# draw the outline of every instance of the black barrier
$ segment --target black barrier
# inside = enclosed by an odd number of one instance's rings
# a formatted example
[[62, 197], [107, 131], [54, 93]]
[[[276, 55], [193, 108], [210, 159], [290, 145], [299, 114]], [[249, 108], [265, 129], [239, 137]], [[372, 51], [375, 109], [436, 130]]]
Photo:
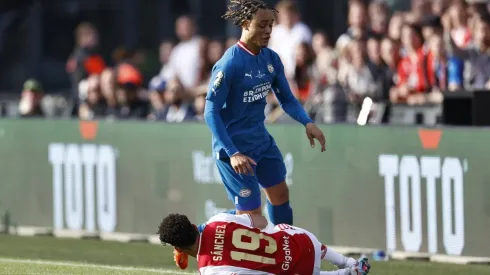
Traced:
[[443, 110], [443, 123], [446, 125], [463, 125], [467, 126], [471, 125], [476, 126], [490, 126], [490, 91], [486, 90], [478, 90], [474, 91], [468, 91], [448, 92], [444, 93]]

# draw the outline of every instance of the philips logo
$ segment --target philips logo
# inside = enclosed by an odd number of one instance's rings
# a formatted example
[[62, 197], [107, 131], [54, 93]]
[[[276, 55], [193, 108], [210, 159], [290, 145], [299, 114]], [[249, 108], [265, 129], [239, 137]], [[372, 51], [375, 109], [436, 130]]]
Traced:
[[272, 85], [268, 82], [267, 82], [254, 87], [253, 90], [247, 91], [244, 92], [243, 99], [243, 103], [249, 103], [254, 102], [258, 100], [264, 99], [268, 94], [271, 89]]

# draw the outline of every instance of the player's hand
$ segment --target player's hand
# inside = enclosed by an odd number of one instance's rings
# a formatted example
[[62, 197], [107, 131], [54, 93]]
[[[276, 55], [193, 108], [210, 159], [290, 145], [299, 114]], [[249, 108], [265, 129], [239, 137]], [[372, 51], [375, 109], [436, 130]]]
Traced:
[[173, 253], [174, 255], [174, 260], [177, 266], [181, 269], [185, 270], [188, 266], [188, 256], [186, 253], [180, 252], [174, 249]]
[[238, 153], [234, 155], [230, 158], [230, 160], [231, 164], [236, 173], [245, 175], [249, 175], [253, 176], [254, 174], [254, 170], [252, 166], [253, 165], [257, 165], [255, 161], [247, 156], [243, 155], [245, 154]]
[[306, 126], [306, 134], [310, 142], [311, 147], [313, 148], [315, 147], [315, 143], [314, 139], [317, 139], [321, 146], [321, 152], [323, 152], [326, 150], [325, 147], [325, 143], [326, 143], [324, 135], [322, 131], [313, 123], [308, 123]]

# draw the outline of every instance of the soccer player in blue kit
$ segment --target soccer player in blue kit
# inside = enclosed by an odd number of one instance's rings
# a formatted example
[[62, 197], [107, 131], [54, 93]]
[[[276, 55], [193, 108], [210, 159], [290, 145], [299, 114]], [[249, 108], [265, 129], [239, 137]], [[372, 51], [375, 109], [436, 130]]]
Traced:
[[325, 151], [325, 138], [322, 132], [312, 121], [292, 93], [284, 73], [284, 67], [277, 53], [267, 48], [274, 22], [276, 10], [261, 0], [231, 0], [224, 18], [232, 20], [235, 25], [242, 27], [242, 34], [238, 43], [228, 49], [220, 60], [214, 65], [206, 99], [204, 118], [213, 135], [213, 152], [217, 160], [217, 166], [229, 197], [234, 202], [237, 214], [261, 214], [261, 196], [259, 185], [263, 188], [267, 197], [267, 207], [270, 220], [273, 224], [293, 224], [293, 213], [289, 200], [289, 190], [285, 182], [286, 170], [282, 155], [273, 138], [265, 128], [265, 111], [267, 93], [274, 92], [282, 107], [288, 115], [305, 126], [307, 136], [312, 147], [316, 146], [314, 139], [318, 140], [321, 146], [321, 152]]

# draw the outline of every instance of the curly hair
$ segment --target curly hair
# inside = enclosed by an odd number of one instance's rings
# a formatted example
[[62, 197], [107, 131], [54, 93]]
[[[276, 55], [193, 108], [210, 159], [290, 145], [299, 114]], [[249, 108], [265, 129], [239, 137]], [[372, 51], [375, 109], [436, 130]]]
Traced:
[[275, 8], [261, 0], [230, 0], [230, 3], [227, 8], [228, 8], [227, 12], [221, 17], [228, 20], [232, 20], [234, 25], [238, 26], [242, 26], [245, 21], [252, 19], [257, 10], [262, 9], [270, 10], [276, 13], [279, 12]]
[[189, 248], [195, 243], [198, 236], [198, 232], [194, 225], [190, 222], [187, 216], [179, 214], [171, 214], [165, 218], [164, 218], [160, 225], [159, 225], [157, 233], [162, 244], [169, 244], [176, 247], [183, 248]]

